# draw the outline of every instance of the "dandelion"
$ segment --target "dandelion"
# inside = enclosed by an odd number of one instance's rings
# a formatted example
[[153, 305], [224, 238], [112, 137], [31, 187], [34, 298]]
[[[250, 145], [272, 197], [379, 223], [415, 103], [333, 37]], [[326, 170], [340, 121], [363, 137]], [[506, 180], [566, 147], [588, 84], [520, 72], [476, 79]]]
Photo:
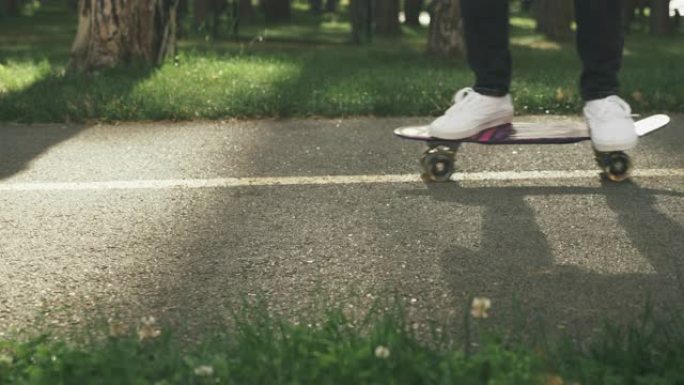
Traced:
[[142, 324], [138, 331], [139, 340], [142, 341], [158, 337], [161, 333], [161, 330], [157, 327], [155, 318], [150, 316], [151, 317], [143, 317], [141, 321]]
[[213, 375], [214, 371], [213, 367], [209, 365], [203, 365], [196, 367], [194, 370], [195, 375], [204, 377], [208, 377]]
[[489, 317], [487, 312], [491, 307], [491, 299], [484, 297], [475, 297], [472, 302], [471, 314], [474, 318], [478, 318], [480, 319]]
[[390, 356], [390, 351], [387, 347], [380, 345], [378, 346], [377, 346], [374, 353], [377, 358], [386, 359]]

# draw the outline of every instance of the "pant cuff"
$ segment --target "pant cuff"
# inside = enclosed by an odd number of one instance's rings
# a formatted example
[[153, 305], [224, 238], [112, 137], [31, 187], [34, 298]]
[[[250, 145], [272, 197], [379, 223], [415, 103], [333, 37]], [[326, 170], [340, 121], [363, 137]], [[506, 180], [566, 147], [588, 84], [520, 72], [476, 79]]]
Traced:
[[472, 88], [478, 93], [487, 96], [498, 97], [502, 97], [508, 94], [510, 90], [506, 89], [500, 89], [476, 86]]
[[602, 92], [582, 93], [582, 100], [586, 102], [594, 100], [602, 99], [610, 96], [617, 95], [617, 92], [613, 91], [606, 91]]

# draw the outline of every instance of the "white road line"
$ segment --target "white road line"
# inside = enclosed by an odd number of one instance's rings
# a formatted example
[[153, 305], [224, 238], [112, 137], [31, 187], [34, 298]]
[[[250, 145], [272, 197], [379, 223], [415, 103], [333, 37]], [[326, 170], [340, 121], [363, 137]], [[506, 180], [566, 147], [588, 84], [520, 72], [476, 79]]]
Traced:
[[[22, 183], [0, 182], [0, 191], [52, 191], [85, 190], [142, 189], [165, 189], [184, 188], [189, 189], [212, 188], [225, 188], [251, 186], [296, 186], [319, 185], [358, 184], [417, 183], [422, 182], [418, 174], [396, 174], [392, 175], [307, 176], [281, 177], [254, 177], [232, 178], [194, 179], [108, 181], [78, 182], [30, 182]], [[568, 180], [597, 178], [598, 174], [597, 170], [574, 170], [560, 171], [519, 171], [460, 173], [455, 173], [451, 179], [455, 181], [512, 181], [535, 180]], [[661, 177], [684, 177], [684, 169], [646, 169], [633, 171], [632, 176], [638, 178]]]

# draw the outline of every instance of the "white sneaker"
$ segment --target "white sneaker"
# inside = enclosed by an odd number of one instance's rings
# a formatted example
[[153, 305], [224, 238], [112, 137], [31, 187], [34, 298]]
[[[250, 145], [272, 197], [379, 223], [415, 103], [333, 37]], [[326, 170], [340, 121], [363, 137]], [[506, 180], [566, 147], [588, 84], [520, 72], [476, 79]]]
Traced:
[[584, 109], [584, 115], [589, 128], [593, 145], [596, 150], [601, 152], [624, 151], [634, 148], [637, 144], [638, 138], [635, 125], [631, 115], [631, 108], [625, 101], [617, 96], [613, 95], [605, 98], [586, 102]]
[[512, 122], [514, 110], [510, 93], [502, 97], [495, 97], [479, 94], [471, 88], [464, 88], [456, 93], [454, 97], [454, 103], [445, 113], [430, 124], [428, 133], [433, 137], [443, 139], [456, 140], [470, 137], [485, 129]]

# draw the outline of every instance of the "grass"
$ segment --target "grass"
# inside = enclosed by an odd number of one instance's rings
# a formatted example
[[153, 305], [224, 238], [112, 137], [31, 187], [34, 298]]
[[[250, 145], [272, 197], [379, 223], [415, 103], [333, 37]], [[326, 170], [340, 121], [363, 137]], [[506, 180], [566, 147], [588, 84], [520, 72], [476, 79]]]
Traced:
[[[376, 38], [371, 45], [355, 46], [346, 43], [350, 34], [343, 16], [313, 16], [300, 9], [295, 11], [295, 23], [271, 26], [256, 22], [242, 28], [243, 39], [208, 38], [196, 33], [181, 41], [179, 57], [155, 69], [128, 67], [87, 75], [67, 74], [68, 50], [77, 25], [73, 15], [53, 3], [41, 7], [34, 16], [5, 20], [0, 26], [0, 120], [28, 122], [107, 120], [214, 119], [232, 117], [244, 118], [263, 117], [376, 115], [381, 116], [420, 116], [440, 114], [448, 105], [455, 90], [472, 83], [472, 76], [463, 60], [447, 60], [424, 55], [426, 30], [405, 28], [401, 39]], [[532, 21], [523, 15], [513, 17], [512, 47], [515, 66], [513, 96], [519, 114], [540, 113], [575, 114], [581, 106], [576, 86], [580, 64], [572, 44], [557, 44], [534, 33]], [[679, 35], [657, 38], [642, 34], [629, 35], [622, 75], [623, 93], [636, 112], [684, 111], [684, 72], [675, 70], [684, 59], [684, 46]]]
[[607, 327], [598, 339], [582, 343], [566, 338], [550, 341], [543, 338], [525, 339], [514, 331], [495, 330], [488, 319], [470, 317], [468, 330], [470, 345], [465, 352], [463, 339], [450, 338], [435, 325], [430, 335], [421, 337], [408, 324], [405, 311], [398, 306], [387, 312], [370, 312], [365, 319], [351, 320], [341, 311], [331, 311], [318, 322], [290, 322], [268, 313], [262, 305], [249, 305], [236, 315], [236, 326], [228, 332], [217, 332], [199, 344], [185, 345], [169, 331], [148, 320], [136, 330], [110, 326], [109, 336], [77, 344], [56, 340], [43, 336], [26, 341], [0, 340], [0, 384], [378, 384], [624, 384], [681, 384], [684, 379], [684, 325], [680, 316], [657, 321], [648, 311], [638, 323], [623, 328]]

